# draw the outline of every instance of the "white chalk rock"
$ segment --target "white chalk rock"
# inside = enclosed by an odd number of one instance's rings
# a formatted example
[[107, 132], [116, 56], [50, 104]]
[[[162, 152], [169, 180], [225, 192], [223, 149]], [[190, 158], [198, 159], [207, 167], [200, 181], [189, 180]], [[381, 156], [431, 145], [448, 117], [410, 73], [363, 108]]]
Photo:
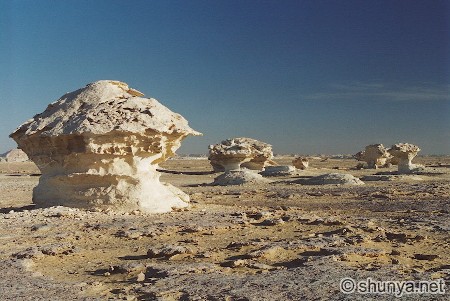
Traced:
[[249, 170], [243, 169], [241, 170], [233, 170], [227, 171], [222, 174], [214, 179], [213, 185], [225, 186], [232, 185], [240, 185], [248, 183], [267, 183], [272, 182], [263, 177], [259, 174]]
[[7, 162], [25, 162], [29, 160], [29, 159], [26, 153], [20, 149], [14, 149], [6, 153], [5, 158]]
[[263, 170], [265, 166], [273, 165], [277, 164], [271, 160], [273, 157], [272, 146], [266, 143], [254, 139], [241, 137], [239, 138], [228, 139], [221, 142], [221, 143], [209, 146], [209, 160], [215, 172], [223, 171], [238, 170], [242, 167], [253, 170]]
[[363, 161], [367, 162], [368, 168], [372, 169], [376, 169], [385, 165], [388, 159], [392, 157], [386, 148], [381, 144], [373, 144], [365, 147], [365, 150], [357, 153], [353, 156], [359, 161]]
[[267, 177], [286, 176], [294, 175], [296, 173], [296, 169], [294, 166], [288, 165], [282, 165], [278, 166], [268, 166], [261, 172], [260, 173], [261, 175]]
[[292, 162], [293, 166], [295, 166], [295, 168], [303, 170], [307, 169], [309, 166], [309, 160], [307, 158], [303, 157], [296, 157]]
[[159, 181], [160, 174], [156, 170], [159, 163], [174, 155], [184, 138], [189, 135], [201, 135], [188, 126], [188, 122], [180, 115], [173, 112], [152, 98], [145, 98], [141, 92], [130, 88], [124, 82], [105, 80], [92, 83], [83, 88], [67, 94], [48, 106], [46, 110], [25, 123], [10, 135], [17, 143], [19, 147], [33, 160], [42, 172], [38, 185], [33, 192], [33, 203], [44, 206], [60, 205], [84, 208], [112, 208], [118, 211], [129, 211], [138, 209], [147, 212], [168, 212], [174, 207], [186, 207], [190, 198], [177, 188]]
[[406, 143], [397, 143], [399, 144], [392, 145], [390, 149], [388, 150], [390, 154], [394, 157], [394, 161], [397, 162], [398, 168], [398, 173], [410, 173], [419, 168], [424, 167], [421, 165], [417, 165], [412, 163], [412, 159], [417, 156], [417, 155], [420, 150], [418, 146], [412, 144]]
[[297, 180], [296, 183], [298, 183], [308, 185], [326, 185], [330, 184], [347, 185], [363, 185], [364, 183], [358, 178], [357, 178], [350, 174], [334, 173], [328, 173], [330, 174], [326, 174], [314, 177], [304, 180], [305, 179]]

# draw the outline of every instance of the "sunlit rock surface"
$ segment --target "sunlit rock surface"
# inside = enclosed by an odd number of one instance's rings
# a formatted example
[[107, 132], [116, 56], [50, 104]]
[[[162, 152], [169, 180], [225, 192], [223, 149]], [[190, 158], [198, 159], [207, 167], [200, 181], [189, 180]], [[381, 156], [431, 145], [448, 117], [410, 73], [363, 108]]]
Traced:
[[7, 152], [5, 156], [5, 160], [8, 162], [25, 162], [29, 160], [29, 159], [26, 153], [20, 149], [13, 149], [8, 152]]
[[305, 157], [296, 157], [292, 162], [293, 166], [297, 168], [298, 169], [304, 170], [308, 168], [309, 166], [309, 160]]
[[272, 146], [266, 143], [250, 138], [241, 137], [239, 138], [228, 139], [217, 144], [209, 146], [209, 159], [214, 171], [218, 172], [222, 171], [239, 170], [242, 166], [248, 169], [262, 171], [265, 166], [276, 165], [272, 160], [273, 157]]
[[81, 89], [66, 94], [48, 106], [46, 110], [26, 122], [10, 135], [18, 145], [40, 169], [42, 173], [38, 186], [33, 190], [33, 202], [39, 205], [48, 206], [60, 205], [85, 208], [110, 208], [120, 211], [138, 210], [149, 212], [168, 212], [174, 207], [186, 207], [190, 198], [175, 186], [159, 182], [160, 175], [156, 170], [159, 164], [173, 155], [187, 135], [201, 135], [189, 127], [187, 122], [182, 116], [171, 111], [153, 98], [144, 98], [142, 92], [129, 88], [127, 84], [119, 81], [102, 80], [92, 83]]
[[334, 173], [330, 173], [321, 175], [306, 179], [300, 179], [293, 182], [298, 183], [306, 185], [328, 185], [332, 184], [337, 185], [364, 185], [364, 182], [350, 174]]
[[223, 173], [214, 179], [213, 185], [225, 186], [232, 185], [241, 185], [249, 183], [255, 183], [253, 184], [262, 183], [269, 183], [270, 181], [266, 179], [261, 175], [253, 171], [246, 169], [240, 170], [230, 170]]
[[394, 158], [397, 163], [398, 167], [398, 173], [409, 173], [414, 171], [414, 170], [422, 167], [421, 165], [417, 165], [412, 163], [412, 159], [417, 156], [417, 155], [420, 150], [418, 146], [412, 144], [406, 143], [397, 143], [399, 144], [392, 145], [389, 152]]
[[291, 176], [296, 174], [296, 170], [297, 171], [295, 167], [290, 165], [279, 165], [277, 166], [267, 166], [260, 174], [265, 177], [287, 176]]
[[365, 147], [365, 150], [357, 153], [353, 156], [359, 161], [363, 161], [366, 162], [369, 169], [376, 169], [385, 165], [388, 159], [392, 157], [386, 148], [381, 144], [373, 144]]

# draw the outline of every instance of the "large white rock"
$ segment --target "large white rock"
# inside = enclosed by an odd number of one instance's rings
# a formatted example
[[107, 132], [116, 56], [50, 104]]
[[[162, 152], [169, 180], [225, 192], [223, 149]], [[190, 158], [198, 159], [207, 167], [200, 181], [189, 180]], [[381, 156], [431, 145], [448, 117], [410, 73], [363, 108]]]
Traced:
[[388, 159], [392, 157], [386, 148], [381, 144], [373, 144], [365, 147], [365, 150], [357, 153], [353, 156], [359, 161], [365, 161], [370, 169], [376, 169], [380, 167], [385, 165]]
[[124, 82], [105, 80], [92, 83], [83, 88], [67, 94], [48, 106], [46, 110], [25, 123], [10, 135], [36, 164], [42, 172], [38, 186], [33, 190], [33, 202], [39, 205], [48, 206], [61, 205], [85, 208], [112, 208], [118, 211], [138, 210], [149, 212], [168, 212], [174, 207], [186, 207], [190, 198], [180, 190], [169, 184], [159, 182], [160, 175], [156, 170], [159, 163], [174, 155], [184, 138], [189, 135], [201, 135], [188, 126], [188, 122], [180, 115], [173, 112], [152, 98], [145, 98], [141, 92], [130, 88]]
[[271, 160], [273, 158], [272, 145], [250, 138], [241, 137], [239, 138], [228, 139], [217, 144], [209, 146], [209, 157], [210, 163], [216, 172], [222, 171], [239, 170], [242, 166], [248, 169], [262, 171], [265, 166], [277, 164]]
[[417, 156], [417, 155], [420, 150], [418, 146], [412, 144], [406, 143], [399, 143], [391, 146], [391, 148], [387, 151], [393, 156], [395, 161], [397, 162], [398, 168], [398, 173], [410, 173], [419, 168], [424, 166], [413, 164], [412, 159]]
[[25, 162], [29, 160], [29, 159], [26, 153], [20, 149], [13, 149], [6, 153], [5, 158], [7, 162]]

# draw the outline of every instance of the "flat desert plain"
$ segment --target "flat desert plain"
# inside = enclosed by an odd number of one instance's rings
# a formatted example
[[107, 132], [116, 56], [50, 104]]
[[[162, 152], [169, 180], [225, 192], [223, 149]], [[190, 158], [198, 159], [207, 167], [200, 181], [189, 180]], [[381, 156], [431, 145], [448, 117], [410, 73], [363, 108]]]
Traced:
[[[345, 294], [340, 290], [341, 279], [348, 277], [356, 282], [371, 279], [378, 281], [443, 281], [447, 285], [445, 294], [410, 293], [402, 297], [409, 300], [449, 300], [450, 262], [450, 157], [418, 157], [413, 162], [424, 165], [434, 172], [413, 175], [391, 176], [396, 168], [372, 170], [368, 169], [356, 170], [357, 161], [348, 159], [310, 160], [310, 168], [292, 176], [272, 177], [270, 183], [235, 186], [213, 186], [209, 185], [218, 174], [207, 173], [212, 169], [207, 160], [177, 159], [166, 161], [160, 168], [178, 173], [163, 173], [161, 180], [175, 185], [191, 196], [190, 208], [164, 214], [145, 214], [138, 211], [122, 214], [106, 211], [90, 211], [63, 207], [35, 208], [32, 203], [32, 190], [39, 180], [39, 171], [33, 163], [0, 163], [0, 300], [301, 300], [400, 300], [392, 294], [362, 294], [356, 291]], [[348, 173], [360, 178], [382, 172], [389, 175], [357, 186], [333, 185], [305, 185], [292, 182], [331, 172]], [[293, 158], [284, 157], [275, 159], [279, 164], [290, 164]]]

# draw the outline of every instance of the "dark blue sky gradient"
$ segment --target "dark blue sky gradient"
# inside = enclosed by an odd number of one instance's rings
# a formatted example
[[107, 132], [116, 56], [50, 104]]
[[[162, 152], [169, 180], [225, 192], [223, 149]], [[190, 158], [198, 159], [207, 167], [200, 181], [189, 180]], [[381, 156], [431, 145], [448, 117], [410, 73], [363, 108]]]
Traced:
[[370, 143], [385, 143], [408, 142], [418, 144], [425, 154], [450, 154], [450, 48], [450, 1], [394, 1], [173, 1], [12, 1], [0, 0], [0, 153], [16, 146], [8, 136], [18, 125], [45, 109], [46, 105], [68, 92], [100, 79], [120, 80], [156, 99], [188, 119], [193, 128], [204, 133], [202, 138], [187, 138], [179, 153], [207, 153], [207, 145], [230, 137], [249, 136], [273, 144], [276, 153], [355, 153]]

